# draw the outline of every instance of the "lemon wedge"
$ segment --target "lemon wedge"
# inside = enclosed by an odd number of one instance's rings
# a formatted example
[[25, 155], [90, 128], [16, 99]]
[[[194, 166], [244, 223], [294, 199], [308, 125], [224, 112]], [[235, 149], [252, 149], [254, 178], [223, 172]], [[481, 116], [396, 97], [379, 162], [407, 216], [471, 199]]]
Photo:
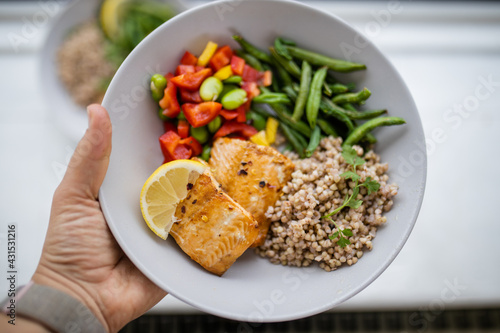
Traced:
[[140, 196], [140, 205], [143, 217], [150, 229], [158, 236], [165, 240], [175, 220], [174, 216], [177, 205], [187, 196], [189, 184], [194, 184], [198, 178], [207, 168], [207, 166], [199, 162], [191, 160], [177, 160], [164, 164], [160, 167], [148, 178], [143, 187]]
[[113, 39], [118, 33], [120, 25], [120, 10], [119, 8], [121, 5], [130, 0], [106, 0], [101, 4], [100, 15], [100, 20], [102, 29], [105, 34], [108, 38]]

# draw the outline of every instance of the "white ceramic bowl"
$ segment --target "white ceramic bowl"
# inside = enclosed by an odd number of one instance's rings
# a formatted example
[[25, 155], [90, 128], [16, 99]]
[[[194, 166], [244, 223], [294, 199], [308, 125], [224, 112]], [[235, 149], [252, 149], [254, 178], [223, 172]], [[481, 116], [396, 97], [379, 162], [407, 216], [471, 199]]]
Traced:
[[423, 131], [417, 110], [410, 94], [398, 73], [385, 57], [368, 40], [350, 60], [364, 63], [369, 67], [366, 71], [343, 75], [343, 78], [357, 82], [359, 87], [367, 86], [374, 93], [367, 103], [366, 108], [388, 108], [391, 115], [405, 117], [408, 125], [381, 129], [376, 134], [379, 139], [376, 150], [390, 166], [389, 176], [401, 186], [393, 208], [387, 215], [388, 223], [380, 228], [374, 241], [374, 249], [366, 252], [357, 264], [328, 273], [317, 267], [301, 268], [278, 266], [248, 250], [221, 278], [209, 273], [183, 253], [172, 238], [163, 241], [151, 232], [142, 219], [139, 204], [139, 195], [144, 181], [163, 161], [158, 141], [163, 129], [157, 115], [157, 107], [149, 96], [148, 81], [154, 72], [166, 73], [173, 70], [186, 49], [199, 55], [208, 40], [237, 47], [230, 36], [237, 31], [261, 48], [271, 45], [276, 36], [284, 36], [295, 40], [303, 47], [337, 57], [344, 58], [340, 45], [354, 45], [355, 41], [366, 40], [347, 24], [336, 17], [300, 3], [278, 0], [259, 1], [213, 2], [190, 10], [167, 22], [142, 42], [126, 60], [114, 78], [102, 104], [109, 110], [114, 127], [113, 148], [109, 169], [100, 193], [101, 204], [111, 230], [124, 251], [137, 267], [156, 284], [177, 298], [208, 313], [240, 321], [265, 322], [291, 320], [316, 314], [335, 307], [360, 291], [376, 279], [394, 259], [408, 238], [418, 215], [424, 191], [426, 174], [426, 158]]
[[[81, 139], [87, 127], [88, 123], [86, 109], [75, 103], [58, 76], [57, 55], [58, 50], [69, 33], [76, 27], [93, 19], [98, 19], [99, 10], [102, 0], [75, 0], [67, 5], [60, 4], [60, 11], [51, 24], [50, 30], [48, 34], [40, 54], [40, 84], [47, 106], [50, 107], [50, 114], [52, 122], [69, 138], [76, 142]], [[176, 9], [180, 11], [186, 9], [183, 0], [167, 0]]]

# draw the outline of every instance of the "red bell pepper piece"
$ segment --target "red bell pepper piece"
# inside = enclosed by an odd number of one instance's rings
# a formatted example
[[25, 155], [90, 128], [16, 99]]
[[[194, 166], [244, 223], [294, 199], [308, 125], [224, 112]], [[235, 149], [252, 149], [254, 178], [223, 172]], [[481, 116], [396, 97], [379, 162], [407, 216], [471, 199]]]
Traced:
[[247, 95], [247, 99], [251, 101], [253, 98], [259, 96], [261, 92], [256, 82], [244, 82], [241, 87], [242, 89], [246, 91]]
[[240, 136], [247, 139], [254, 135], [258, 133], [257, 129], [247, 124], [238, 122], [235, 119], [230, 121], [226, 121], [221, 127], [214, 135], [213, 138], [223, 137], [232, 134], [236, 134], [236, 136]]
[[197, 57], [188, 51], [187, 50], [181, 59], [180, 63], [183, 65], [196, 65], [198, 60]]
[[222, 108], [222, 104], [215, 102], [204, 102], [199, 104], [187, 103], [183, 104], [182, 107], [185, 116], [188, 122], [195, 128], [205, 126], [218, 116]]
[[220, 114], [223, 118], [227, 120], [231, 120], [237, 118], [238, 116], [238, 114], [237, 110], [228, 110], [222, 109], [220, 112]]
[[175, 125], [170, 121], [164, 121], [163, 124], [164, 128], [164, 132], [173, 131], [175, 132], [177, 129]]
[[197, 156], [201, 154], [203, 150], [203, 148], [202, 146], [195, 138], [191, 137], [187, 137], [187, 138], [180, 140], [180, 143], [188, 146], [192, 151], [192, 156]]
[[268, 70], [267, 71], [261, 72], [259, 73], [258, 84], [258, 85], [266, 87], [271, 85], [272, 83], [272, 72]]
[[173, 76], [170, 72], [165, 76], [167, 80], [167, 85], [164, 91], [164, 97], [159, 101], [159, 105], [163, 110], [162, 114], [170, 118], [175, 118], [180, 112], [180, 107], [179, 103], [177, 99], [177, 88], [173, 82]]
[[195, 67], [195, 72], [198, 72], [206, 68], [204, 66], [200, 66], [198, 65], [196, 66]]
[[259, 78], [259, 71], [246, 64], [245, 64], [241, 75], [244, 82], [257, 82], [257, 81]]
[[245, 61], [245, 60], [235, 55], [233, 55], [231, 59], [231, 68], [232, 72], [236, 75], [242, 76], [243, 75], [244, 67], [246, 66]]
[[186, 146], [180, 143], [181, 138], [178, 134], [173, 131], [168, 131], [162, 135], [159, 139], [161, 149], [166, 161], [181, 159], [189, 159], [192, 154], [192, 150], [187, 148]]
[[209, 68], [207, 68], [194, 73], [188, 73], [173, 77], [171, 80], [176, 86], [180, 88], [184, 88], [193, 91], [198, 90], [203, 81], [207, 78], [212, 75], [212, 70]]
[[189, 123], [185, 120], [179, 120], [178, 123], [177, 127], [177, 131], [178, 135], [182, 138], [187, 138], [189, 135], [189, 131], [190, 127]]
[[176, 67], [175, 75], [177, 76], [188, 73], [195, 73], [195, 66], [189, 65], [180, 65]]
[[246, 109], [244, 105], [242, 105], [236, 109], [237, 113], [237, 117], [236, 120], [241, 123], [247, 122], [246, 121]]
[[228, 46], [227, 45], [218, 49], [212, 57], [209, 62], [210, 66], [214, 71], [215, 72], [227, 65], [230, 64], [233, 53], [232, 49]]
[[198, 90], [194, 91], [192, 91], [185, 89], [181, 88], [179, 89], [180, 93], [180, 98], [182, 102], [187, 103], [199, 103], [203, 102], [203, 101]]

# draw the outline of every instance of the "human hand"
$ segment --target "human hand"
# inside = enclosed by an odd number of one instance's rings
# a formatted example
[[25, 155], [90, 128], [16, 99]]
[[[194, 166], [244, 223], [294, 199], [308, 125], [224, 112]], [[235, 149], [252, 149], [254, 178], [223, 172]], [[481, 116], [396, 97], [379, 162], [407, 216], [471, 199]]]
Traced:
[[111, 123], [107, 111], [99, 105], [88, 106], [89, 119], [89, 128], [78, 145], [70, 162], [64, 178], [54, 194], [49, 226], [40, 261], [32, 280], [36, 283], [53, 287], [63, 291], [83, 302], [96, 316], [102, 323], [108, 332], [116, 332], [130, 321], [141, 315], [162, 299], [167, 294], [155, 285], [136, 268], [122, 251], [109, 230], [102, 213], [98, 199], [98, 192], [107, 171], [111, 149]]

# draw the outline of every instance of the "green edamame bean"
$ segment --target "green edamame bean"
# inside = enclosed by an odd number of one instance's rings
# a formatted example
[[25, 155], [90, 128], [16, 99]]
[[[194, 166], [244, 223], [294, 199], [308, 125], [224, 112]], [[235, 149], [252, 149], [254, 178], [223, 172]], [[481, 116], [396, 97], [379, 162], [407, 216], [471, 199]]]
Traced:
[[353, 71], [366, 69], [366, 65], [332, 58], [324, 55], [303, 49], [297, 47], [289, 46], [285, 46], [292, 57], [302, 60], [307, 60], [310, 64], [318, 66], [326, 66], [330, 69], [334, 71], [341, 72], [349, 72]]
[[302, 70], [300, 82], [300, 86], [295, 105], [292, 118], [296, 121], [300, 120], [302, 118], [307, 101], [309, 94], [310, 87], [311, 83], [312, 73], [312, 69], [307, 61], [302, 61]]
[[232, 75], [234, 76], [231, 76], [222, 82], [225, 84], [240, 84], [242, 81], [242, 77], [237, 75]]
[[213, 134], [214, 133], [220, 128], [222, 124], [222, 120], [220, 116], [218, 116], [207, 125], [209, 132]]
[[247, 94], [245, 90], [241, 89], [236, 89], [229, 92], [223, 96], [221, 102], [224, 109], [229, 110], [233, 110], [244, 104], [247, 100]]
[[247, 111], [246, 118], [252, 120], [252, 125], [259, 131], [263, 130], [266, 128], [266, 124], [267, 122], [266, 118], [259, 114], [259, 113], [252, 111], [248, 112]]
[[[168, 117], [163, 114], [163, 111], [165, 110], [160, 109], [158, 113], [159, 118], [163, 121], [167, 121], [172, 119]], [[182, 112], [181, 113], [182, 115]]]
[[378, 118], [372, 119], [354, 129], [343, 143], [343, 147], [347, 146], [351, 146], [357, 143], [362, 139], [370, 132], [374, 129], [381, 126], [388, 126], [404, 124], [406, 123], [404, 119], [397, 117], [382, 117]]
[[318, 115], [322, 94], [322, 89], [323, 83], [325, 79], [328, 68], [327, 67], [323, 67], [316, 71], [312, 79], [306, 106], [306, 116], [311, 128], [312, 129], [316, 127], [316, 120]]
[[201, 159], [208, 162], [210, 158], [211, 154], [211, 147], [208, 145], [207, 145], [203, 147], [202, 155], [201, 153], [200, 157]]
[[204, 101], [215, 101], [221, 93], [223, 89], [223, 85], [222, 83], [218, 78], [214, 77], [210, 77], [206, 79], [205, 79], [201, 85], [199, 90], [200, 96]]
[[335, 96], [332, 100], [333, 103], [338, 104], [354, 103], [361, 104], [365, 101], [371, 96], [371, 92], [366, 88], [364, 88], [364, 89], [356, 93], [348, 93], [342, 94]]
[[305, 151], [305, 156], [310, 158], [318, 146], [321, 140], [321, 130], [319, 126], [316, 126], [313, 131], [308, 145]]
[[192, 126], [190, 128], [190, 135], [200, 143], [202, 144], [206, 143], [209, 139], [210, 135], [208, 130], [206, 126], [198, 127], [196, 128]]
[[163, 98], [164, 94], [164, 89], [166, 88], [167, 84], [167, 80], [163, 75], [159, 74], [156, 74], [152, 76], [150, 86], [153, 99], [158, 102]]

